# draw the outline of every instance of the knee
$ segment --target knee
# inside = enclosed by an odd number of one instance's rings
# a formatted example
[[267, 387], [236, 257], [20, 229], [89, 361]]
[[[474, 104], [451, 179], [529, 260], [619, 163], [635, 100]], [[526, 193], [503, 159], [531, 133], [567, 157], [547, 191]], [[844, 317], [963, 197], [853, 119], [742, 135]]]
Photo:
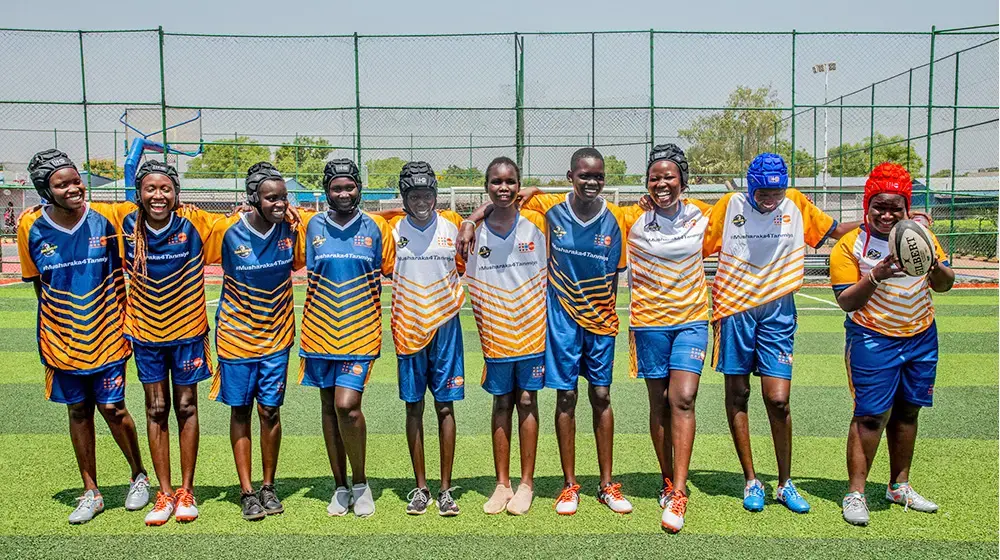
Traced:
[[517, 401], [517, 407], [520, 412], [528, 412], [532, 410], [537, 406], [536, 399], [536, 394], [532, 391], [521, 391]]
[[441, 403], [436, 403], [435, 407], [438, 419], [443, 420], [453, 415], [454, 411], [452, 402], [443, 402]]
[[68, 412], [71, 421], [78, 422], [86, 421], [92, 417], [92, 408], [87, 402], [75, 403], [77, 404], [68, 405]]
[[247, 406], [237, 406], [232, 408], [231, 417], [234, 422], [245, 424], [249, 424], [251, 421], [251, 408], [248, 404]]
[[767, 407], [773, 412], [780, 415], [788, 415], [790, 411], [789, 399], [787, 394], [782, 393], [778, 394], [767, 395], [765, 399]]
[[504, 395], [494, 396], [493, 401], [493, 408], [494, 412], [511, 413], [514, 407], [514, 397], [512, 393], [509, 393]]
[[110, 423], [118, 424], [124, 421], [128, 416], [128, 412], [123, 403], [116, 403], [112, 404], [99, 404], [98, 407], [102, 415], [107, 423], [112, 424]]
[[920, 407], [914, 406], [907, 403], [896, 403], [891, 413], [891, 419], [895, 422], [905, 424], [916, 424], [918, 418]]
[[419, 402], [411, 403], [406, 403], [406, 414], [408, 418], [413, 419], [422, 419], [424, 410], [424, 405], [423, 400]]
[[162, 424], [167, 422], [169, 418], [169, 407], [165, 398], [155, 398], [147, 402], [146, 411], [147, 420], [157, 424]]
[[672, 395], [669, 399], [670, 406], [673, 408], [683, 412], [689, 412], [694, 409], [697, 393], [697, 391], [690, 391]]
[[[278, 407], [261, 405], [258, 404], [258, 413], [261, 423], [273, 426], [274, 425], [280, 422], [280, 408]], [[247, 416], [249, 419], [249, 410], [247, 410]]]
[[854, 420], [862, 430], [870, 432], [876, 432], [881, 430], [883, 422], [883, 416], [879, 415], [880, 416], [865, 415], [867, 416], [857, 416]]
[[183, 422], [192, 417], [196, 416], [197, 412], [197, 401], [192, 398], [176, 398], [174, 404], [175, 414], [179, 422]]
[[355, 423], [360, 419], [361, 415], [360, 403], [342, 399], [337, 401], [335, 404], [335, 411], [338, 418], [342, 421], [351, 423]]
[[559, 391], [557, 396], [556, 407], [558, 412], [569, 412], [575, 409], [578, 398], [578, 394], [576, 390], [570, 391]]
[[747, 408], [750, 395], [750, 391], [749, 387], [732, 387], [727, 390], [727, 396], [731, 403], [733, 405], [738, 408], [743, 409]]
[[603, 410], [609, 408], [611, 405], [610, 391], [608, 387], [596, 387], [589, 393], [589, 399], [592, 406], [595, 410]]

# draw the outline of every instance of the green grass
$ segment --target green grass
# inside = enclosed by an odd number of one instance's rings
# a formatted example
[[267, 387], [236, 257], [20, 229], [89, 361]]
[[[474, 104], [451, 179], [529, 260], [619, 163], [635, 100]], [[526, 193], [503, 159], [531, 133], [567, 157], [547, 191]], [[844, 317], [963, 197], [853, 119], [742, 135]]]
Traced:
[[[98, 466], [108, 509], [91, 523], [73, 528], [64, 521], [81, 489], [66, 430], [66, 408], [43, 400], [43, 377], [35, 349], [33, 292], [26, 287], [0, 288], [0, 489], [0, 557], [78, 557], [113, 550], [150, 557], [174, 557], [182, 550], [197, 558], [372, 556], [408, 558], [426, 556], [548, 556], [589, 557], [630, 556], [662, 557], [669, 546], [679, 546], [687, 557], [733, 557], [792, 556], [824, 558], [897, 556], [984, 558], [997, 556], [998, 497], [998, 366], [997, 291], [959, 291], [936, 297], [941, 353], [934, 407], [923, 411], [912, 477], [916, 487], [943, 507], [935, 516], [906, 511], [881, 502], [889, 462], [883, 445], [868, 481], [873, 521], [867, 529], [848, 526], [840, 519], [840, 500], [845, 489], [844, 438], [852, 410], [843, 362], [843, 314], [831, 306], [831, 291], [812, 288], [798, 298], [800, 325], [797, 336], [792, 404], [795, 423], [794, 476], [814, 508], [809, 515], [794, 515], [771, 501], [776, 471], [763, 404], [755, 387], [750, 414], [756, 465], [768, 489], [768, 507], [758, 515], [741, 510], [742, 480], [724, 416], [721, 376], [706, 368], [698, 400], [698, 430], [690, 479], [689, 515], [682, 535], [664, 535], [658, 526], [658, 470], [649, 440], [645, 388], [627, 377], [627, 338], [623, 332], [618, 341], [613, 398], [616, 416], [615, 475], [636, 507], [631, 516], [616, 516], [595, 502], [597, 464], [585, 398], [580, 405], [577, 463], [584, 494], [579, 514], [569, 519], [555, 515], [551, 508], [562, 481], [553, 427], [554, 393], [540, 392], [542, 431], [538, 451], [535, 504], [527, 517], [485, 516], [480, 510], [494, 486], [489, 423], [490, 397], [478, 387], [482, 357], [471, 313], [463, 312], [468, 384], [466, 399], [456, 406], [459, 436], [454, 472], [463, 514], [451, 520], [432, 515], [412, 519], [403, 513], [404, 497], [413, 485], [403, 428], [403, 406], [397, 395], [394, 360], [386, 316], [383, 356], [376, 364], [363, 404], [369, 427], [368, 466], [378, 510], [372, 519], [328, 518], [324, 510], [333, 488], [319, 427], [319, 392], [291, 383], [282, 412], [284, 437], [277, 484], [287, 513], [252, 524], [239, 518], [239, 492], [228, 439], [228, 408], [206, 399], [207, 385], [203, 385], [200, 412], [202, 433], [196, 487], [203, 517], [194, 524], [147, 529], [140, 514], [123, 511], [128, 468], [103, 424], [98, 420]], [[145, 461], [149, 464], [142, 420], [143, 395], [130, 363], [127, 404], [139, 423]], [[436, 491], [437, 456], [434, 418], [427, 411], [428, 474]], [[175, 481], [180, 476], [176, 446], [173, 451]], [[219, 287], [210, 286], [209, 299], [217, 297]]]

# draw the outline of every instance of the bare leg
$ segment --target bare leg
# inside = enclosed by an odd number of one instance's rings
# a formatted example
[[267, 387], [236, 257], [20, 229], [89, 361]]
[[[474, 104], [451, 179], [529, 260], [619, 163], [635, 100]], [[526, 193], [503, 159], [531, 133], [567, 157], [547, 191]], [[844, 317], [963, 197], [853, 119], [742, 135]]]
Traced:
[[725, 405], [730, 431], [746, 481], [754, 480], [756, 476], [754, 469], [749, 433], [747, 409], [750, 392], [749, 381], [749, 375], [725, 375]]
[[134, 421], [123, 401], [117, 403], [97, 405], [113, 437], [129, 464], [131, 472], [131, 478], [133, 479], [140, 474], [145, 472], [143, 465]]
[[695, 403], [701, 375], [692, 372], [676, 370], [670, 371], [669, 386], [670, 419], [674, 468], [672, 481], [677, 489], [686, 495], [686, 486], [689, 467], [696, 430]]
[[440, 402], [435, 399], [435, 407], [438, 419], [440, 460], [441, 480], [441, 489], [448, 489], [452, 488], [452, 473], [456, 443], [456, 422], [452, 402]]
[[510, 459], [510, 447], [512, 427], [512, 419], [514, 404], [514, 392], [503, 395], [494, 396], [491, 420], [493, 453], [497, 483], [504, 486], [510, 487], [509, 471]]
[[424, 400], [413, 403], [406, 403], [406, 434], [417, 488], [427, 488], [425, 463], [423, 422]]
[[258, 403], [257, 407], [260, 424], [260, 442], [263, 474], [262, 485], [273, 485], [274, 483], [282, 436], [282, 429], [279, 407], [265, 406]]
[[322, 428], [330, 466], [337, 487], [347, 487], [347, 478], [346, 474], [347, 466], [344, 444], [340, 431], [336, 407], [336, 400], [335, 387], [320, 389], [321, 398]]
[[519, 394], [517, 404], [519, 423], [519, 435], [521, 475], [520, 484], [524, 484], [532, 488], [538, 437], [538, 409], [535, 391], [518, 390]]
[[674, 476], [671, 443], [671, 428], [669, 420], [668, 395], [668, 378], [655, 379], [645, 378], [649, 404], [649, 428], [654, 450], [661, 472], [661, 479], [666, 478], [673, 480]]
[[231, 408], [230, 427], [230, 439], [235, 461], [237, 473], [242, 493], [253, 493], [252, 476], [251, 436], [250, 432], [251, 424], [251, 405], [235, 406]]
[[611, 482], [613, 465], [613, 450], [614, 420], [613, 411], [611, 406], [610, 387], [604, 386], [596, 386], [588, 384], [588, 394], [593, 414], [593, 428], [595, 435], [600, 475], [600, 487], [602, 488]]
[[564, 475], [564, 479], [567, 484], [576, 485], [575, 468], [575, 442], [576, 428], [575, 411], [578, 394], [576, 390], [558, 390], [555, 415], [556, 432], [561, 464]]
[[792, 453], [792, 426], [789, 401], [790, 380], [762, 375], [761, 380], [763, 393], [771, 430], [778, 470], [779, 484], [783, 485], [790, 477], [790, 473]]
[[86, 401], [70, 405], [67, 405], [71, 440], [83, 483], [85, 492], [91, 490], [98, 491], [97, 482], [94, 417], [94, 402]]
[[192, 491], [196, 465], [200, 434], [198, 415], [198, 402], [197, 385], [174, 385], [174, 408], [180, 434], [180, 453], [182, 476], [182, 487]]
[[865, 484], [880, 443], [882, 432], [888, 419], [889, 412], [876, 416], [853, 416], [849, 429], [847, 445], [847, 464], [849, 479], [848, 492], [865, 492]]
[[920, 407], [906, 402], [901, 399], [896, 399], [887, 423], [886, 431], [890, 460], [890, 483], [904, 483], [909, 481], [909, 471], [911, 466], [917, 431]]
[[355, 390], [343, 387], [337, 387], [335, 392], [337, 421], [342, 439], [342, 444], [351, 465], [353, 484], [362, 484], [367, 482], [366, 473], [366, 438], [367, 430], [365, 417], [361, 410], [362, 393]]
[[162, 492], [168, 495], [172, 495], [171, 471], [169, 441], [169, 427], [170, 389], [169, 380], [165, 379], [155, 383], [143, 384], [145, 396], [148, 441], [155, 474]]

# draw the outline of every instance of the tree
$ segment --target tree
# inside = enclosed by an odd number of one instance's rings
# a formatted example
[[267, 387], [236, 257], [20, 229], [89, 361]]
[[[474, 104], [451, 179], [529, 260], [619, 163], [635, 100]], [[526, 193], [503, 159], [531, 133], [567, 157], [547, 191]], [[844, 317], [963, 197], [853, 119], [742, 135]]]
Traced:
[[930, 177], [935, 178], [946, 178], [951, 176], [951, 169], [941, 169], [931, 174]]
[[439, 186], [445, 187], [464, 186], [478, 186], [483, 185], [485, 181], [485, 174], [476, 167], [466, 168], [462, 168], [455, 165], [450, 165], [443, 171], [438, 173], [438, 180]]
[[112, 159], [92, 159], [84, 164], [84, 168], [87, 172], [112, 179], [120, 179], [124, 177], [124, 173], [122, 168], [118, 167]]
[[240, 178], [245, 177], [247, 169], [252, 165], [261, 161], [271, 161], [271, 154], [267, 147], [257, 145], [257, 142], [244, 135], [233, 139], [217, 142], [205, 143], [202, 155], [191, 159], [184, 177], [191, 178]]
[[869, 158], [872, 144], [871, 138], [866, 138], [855, 144], [845, 143], [830, 150], [828, 170], [831, 176], [863, 177], [869, 174], [873, 166], [883, 162], [894, 162], [906, 166], [911, 176], [919, 176], [924, 164], [923, 160], [911, 145], [908, 151], [905, 137], [899, 135], [888, 137], [880, 133], [875, 133], [874, 158]]
[[317, 190], [322, 189], [322, 178], [327, 158], [333, 149], [326, 139], [303, 136], [297, 136], [293, 144], [284, 144], [277, 149], [274, 156], [274, 164], [285, 177], [293, 177], [306, 187]]
[[365, 162], [368, 173], [368, 186], [372, 188], [398, 188], [398, 182], [399, 172], [407, 162], [397, 157], [390, 157], [390, 158], [370, 160]]

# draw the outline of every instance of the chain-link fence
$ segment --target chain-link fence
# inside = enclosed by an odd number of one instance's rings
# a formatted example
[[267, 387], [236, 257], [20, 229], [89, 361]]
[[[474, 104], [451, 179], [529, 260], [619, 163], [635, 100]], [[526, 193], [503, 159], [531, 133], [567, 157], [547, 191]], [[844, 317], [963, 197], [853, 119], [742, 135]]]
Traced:
[[[322, 206], [318, 188], [325, 159], [348, 156], [358, 161], [364, 175], [366, 209], [396, 205], [393, 186], [400, 166], [407, 160], [428, 160], [440, 174], [441, 203], [464, 212], [482, 201], [483, 171], [494, 156], [512, 156], [522, 168], [524, 184], [564, 189], [570, 153], [582, 146], [596, 146], [606, 155], [609, 190], [624, 205], [642, 195], [646, 155], [654, 143], [674, 142], [686, 150], [691, 164], [691, 195], [710, 200], [741, 186], [747, 164], [760, 151], [778, 151], [789, 161], [793, 184], [839, 220], [858, 219], [864, 178], [873, 165], [889, 159], [907, 165], [915, 179], [914, 205], [935, 217], [934, 228], [956, 266], [972, 275], [996, 277], [998, 170], [998, 26], [920, 32], [621, 32], [462, 34], [425, 36], [242, 36], [169, 33], [162, 30], [50, 31], [0, 29], [0, 204], [12, 215], [34, 200], [25, 167], [33, 152], [54, 146], [89, 164], [86, 178], [93, 199], [117, 200], [125, 197], [121, 169], [137, 133], [122, 122], [184, 152], [202, 150], [198, 157], [172, 156], [183, 173], [184, 201], [226, 211], [241, 201], [245, 168], [264, 158], [281, 168], [299, 205]], [[4, 250], [4, 272], [16, 272], [16, 257], [8, 245]]]

